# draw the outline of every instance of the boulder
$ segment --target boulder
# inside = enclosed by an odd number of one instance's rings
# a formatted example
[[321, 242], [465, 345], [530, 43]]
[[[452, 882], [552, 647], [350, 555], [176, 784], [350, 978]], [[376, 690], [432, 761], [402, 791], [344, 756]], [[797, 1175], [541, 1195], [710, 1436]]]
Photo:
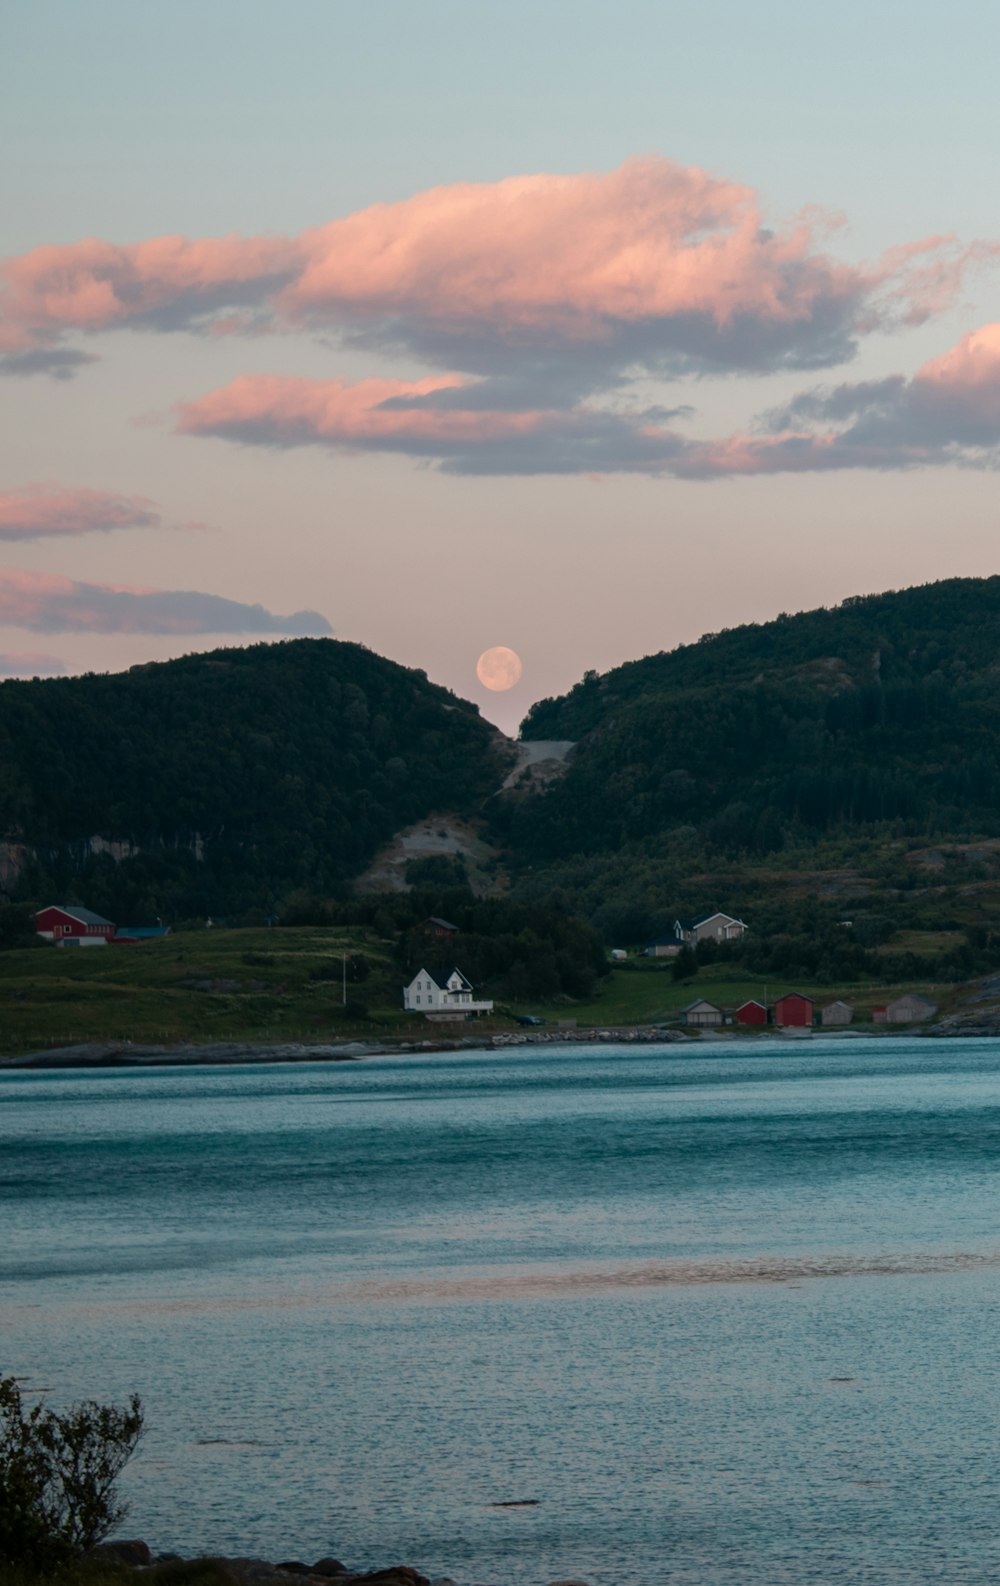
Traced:
[[347, 1567], [340, 1561], [333, 1557], [324, 1557], [311, 1566], [311, 1574], [328, 1577], [345, 1575], [349, 1573]]
[[152, 1562], [152, 1554], [147, 1542], [137, 1540], [116, 1540], [103, 1543], [94, 1548], [93, 1552], [99, 1556], [116, 1559], [129, 1566], [149, 1566]]
[[430, 1586], [429, 1579], [411, 1567], [405, 1566], [395, 1566], [386, 1569], [354, 1574], [350, 1573], [338, 1577], [337, 1586]]

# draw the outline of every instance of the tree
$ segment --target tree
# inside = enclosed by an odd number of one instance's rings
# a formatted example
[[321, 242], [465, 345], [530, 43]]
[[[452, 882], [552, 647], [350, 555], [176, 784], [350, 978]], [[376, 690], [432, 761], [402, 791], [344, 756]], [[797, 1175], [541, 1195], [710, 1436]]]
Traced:
[[699, 965], [698, 959], [689, 945], [685, 944], [674, 958], [672, 965], [672, 977], [674, 981], [681, 981], [690, 979], [697, 973]]
[[142, 1436], [144, 1420], [140, 1399], [133, 1395], [126, 1406], [102, 1405], [92, 1400], [80, 1402], [61, 1414], [38, 1404], [26, 1410], [16, 1378], [0, 1378], [0, 1560], [42, 1567], [66, 1555], [92, 1548], [122, 1522], [128, 1509], [117, 1497], [116, 1483]]

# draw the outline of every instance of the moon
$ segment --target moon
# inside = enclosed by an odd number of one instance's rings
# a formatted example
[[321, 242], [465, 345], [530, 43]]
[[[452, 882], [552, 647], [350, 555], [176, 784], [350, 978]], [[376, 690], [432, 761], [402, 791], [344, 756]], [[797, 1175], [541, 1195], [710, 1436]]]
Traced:
[[476, 664], [476, 673], [479, 680], [487, 689], [498, 692], [508, 690], [517, 684], [522, 674], [522, 663], [518, 653], [502, 645], [488, 649], [481, 654]]

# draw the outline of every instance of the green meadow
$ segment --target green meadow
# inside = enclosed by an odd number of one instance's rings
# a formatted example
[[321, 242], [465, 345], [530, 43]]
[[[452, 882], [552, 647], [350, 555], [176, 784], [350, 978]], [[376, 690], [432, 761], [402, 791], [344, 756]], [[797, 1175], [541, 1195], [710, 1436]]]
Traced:
[[[0, 1056], [85, 1042], [181, 1043], [185, 1042], [318, 1043], [354, 1039], [424, 1040], [516, 1029], [516, 1016], [531, 1013], [552, 1023], [574, 1019], [581, 1028], [654, 1024], [676, 1020], [685, 1004], [700, 996], [731, 1010], [749, 998], [771, 999], [792, 988], [814, 997], [819, 1005], [839, 996], [854, 1004], [859, 1025], [870, 1019], [870, 1009], [905, 990], [920, 990], [949, 1012], [962, 989], [927, 982], [818, 984], [800, 980], [791, 985], [735, 975], [732, 967], [709, 965], [690, 981], [675, 982], [670, 963], [635, 959], [613, 969], [587, 1001], [498, 1003], [494, 1016], [475, 1025], [435, 1024], [402, 1012], [403, 971], [395, 960], [394, 944], [367, 928], [304, 928], [202, 929], [135, 946], [81, 950], [43, 947], [0, 953]], [[364, 957], [368, 973], [344, 987], [343, 955]]]

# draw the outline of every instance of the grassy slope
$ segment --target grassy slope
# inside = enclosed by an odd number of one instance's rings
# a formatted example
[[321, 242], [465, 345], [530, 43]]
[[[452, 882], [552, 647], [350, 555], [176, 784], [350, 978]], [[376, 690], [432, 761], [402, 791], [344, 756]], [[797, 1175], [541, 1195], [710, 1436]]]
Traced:
[[[437, 1025], [405, 1015], [400, 1007], [402, 975], [394, 961], [390, 944], [361, 929], [294, 929], [191, 932], [134, 948], [75, 950], [43, 949], [0, 953], [0, 1055], [81, 1042], [128, 1040], [150, 1043], [195, 1041], [316, 1042], [356, 1038], [430, 1039], [516, 1028], [508, 1011], [480, 1024]], [[699, 995], [731, 1008], [764, 992], [759, 978], [737, 978], [721, 965], [702, 970], [692, 982], [675, 983], [668, 966], [643, 961], [613, 970], [592, 1002], [527, 1004], [511, 1012], [533, 1012], [553, 1021], [574, 1017], [581, 1027], [659, 1022], [675, 1017], [683, 1005]], [[862, 1012], [908, 988], [929, 993], [945, 1010], [953, 1000], [951, 989], [911, 982], [901, 986], [797, 984], [769, 984], [770, 997], [795, 988], [826, 1002], [842, 995]], [[365, 1022], [343, 1016], [341, 979], [312, 979], [309, 971], [325, 966], [336, 969], [343, 952], [362, 952], [373, 966], [367, 982], [348, 988], [348, 996], [366, 1002], [371, 1016]], [[181, 984], [187, 980], [238, 981], [241, 989], [202, 990]]]

